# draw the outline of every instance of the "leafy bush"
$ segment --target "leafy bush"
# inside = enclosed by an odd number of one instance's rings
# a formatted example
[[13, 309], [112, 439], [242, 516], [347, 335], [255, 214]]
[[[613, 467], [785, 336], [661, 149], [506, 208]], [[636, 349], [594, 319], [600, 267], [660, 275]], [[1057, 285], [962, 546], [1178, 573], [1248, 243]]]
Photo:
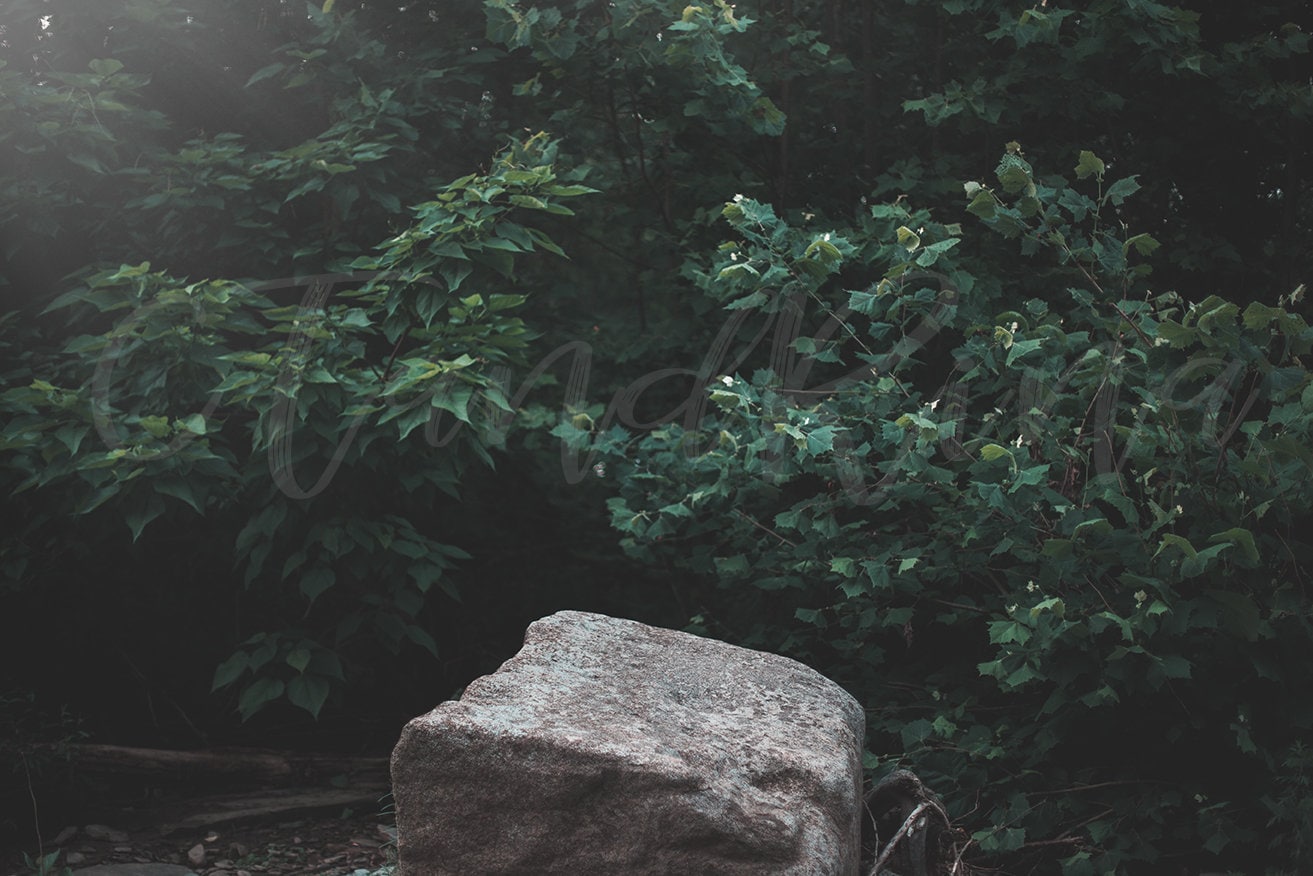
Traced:
[[738, 641], [794, 654], [838, 679], [868, 705], [874, 769], [908, 766], [951, 799], [977, 850], [1018, 864], [1058, 851], [1065, 872], [1107, 872], [1133, 861], [1158, 867], [1206, 854], [1236, 866], [1258, 859], [1307, 867], [1312, 824], [1304, 794], [1313, 712], [1293, 693], [1313, 685], [1313, 670], [1298, 656], [1313, 640], [1305, 588], [1313, 382], [1304, 364], [1313, 334], [1294, 308], [1303, 290], [1242, 308], [1214, 294], [1193, 302], [1148, 286], [1155, 237], [1120, 224], [1117, 211], [1139, 188], [1134, 176], [1113, 179], [1097, 155], [1081, 152], [1074, 181], [1036, 175], [1017, 144], [1009, 144], [992, 187], [966, 182], [967, 210], [1021, 249], [1003, 273], [980, 273], [987, 239], [901, 202], [876, 205], [852, 228], [792, 226], [765, 204], [738, 197], [723, 210], [733, 235], [711, 259], [690, 264], [687, 274], [728, 309], [724, 347], [709, 355], [700, 378], [708, 402], [645, 432], [564, 424], [557, 434], [605, 458], [622, 483], [611, 517], [635, 557], [668, 563], [705, 582], [700, 627]]
[[[222, 520], [232, 543], [203, 546], [234, 558], [253, 607], [280, 621], [254, 633], [214, 673], [213, 688], [241, 687], [236, 705], [244, 718], [282, 697], [314, 716], [347, 680], [343, 656], [357, 651], [357, 669], [373, 648], [395, 653], [407, 642], [438, 657], [438, 644], [417, 619], [431, 592], [459, 601], [460, 593], [444, 573], [468, 553], [440, 539], [433, 512], [456, 497], [463, 471], [506, 438], [494, 425], [511, 411], [499, 371], [520, 360], [531, 333], [514, 312], [525, 303], [510, 279], [518, 255], [561, 251], [542, 231], [516, 220], [535, 213], [569, 214], [562, 201], [592, 191], [557, 179], [551, 163], [555, 147], [540, 134], [515, 144], [496, 158], [489, 173], [462, 176], [413, 209], [412, 224], [341, 272], [311, 280], [303, 296], [297, 282], [254, 287], [232, 279], [186, 282], [142, 264], [101, 271], [53, 303], [54, 310], [71, 310], [70, 326], [92, 326], [114, 318], [112, 329], [68, 340], [59, 361], [42, 364], [41, 376], [5, 391], [2, 402], [14, 415], [0, 433], [15, 493], [58, 487], [68, 503], [26, 523], [31, 528], [67, 517], [112, 512], [136, 542], [149, 524], [166, 516], [192, 513]], [[360, 483], [385, 474], [396, 479], [391, 491], [326, 487], [335, 477]], [[485, 429], [463, 428], [486, 405]]]

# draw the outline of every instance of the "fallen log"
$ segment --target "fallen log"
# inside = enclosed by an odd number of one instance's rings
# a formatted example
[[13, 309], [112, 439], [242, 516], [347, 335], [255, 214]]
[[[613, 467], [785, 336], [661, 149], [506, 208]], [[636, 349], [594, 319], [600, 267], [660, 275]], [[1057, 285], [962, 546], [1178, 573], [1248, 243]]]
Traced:
[[61, 745], [51, 754], [71, 763], [75, 768], [93, 774], [109, 774], [125, 777], [151, 777], [161, 779], [199, 781], [208, 780], [254, 780], [281, 786], [312, 784], [341, 778], [352, 784], [387, 784], [389, 776], [389, 758], [377, 756], [355, 756], [325, 753], [285, 751], [247, 748], [220, 748], [196, 750], [166, 750], [99, 744], [74, 744]]

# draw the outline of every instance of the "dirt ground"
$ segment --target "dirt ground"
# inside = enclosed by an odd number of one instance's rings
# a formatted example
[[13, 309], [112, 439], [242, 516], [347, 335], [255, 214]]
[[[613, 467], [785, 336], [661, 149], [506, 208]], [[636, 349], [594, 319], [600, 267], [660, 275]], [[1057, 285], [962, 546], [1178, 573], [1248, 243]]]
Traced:
[[[254, 876], [258, 874], [348, 876], [360, 870], [372, 871], [395, 861], [395, 830], [386, 806], [364, 797], [357, 805], [288, 806], [286, 796], [260, 799], [248, 796], [243, 801], [252, 805], [233, 807], [231, 798], [204, 798], [163, 809], [142, 809], [124, 812], [117, 818], [102, 812], [103, 823], [49, 827], [42, 841], [46, 852], [63, 849], [57, 865], [78, 869], [98, 864], [159, 862], [186, 866], [202, 876]], [[26, 876], [32, 872], [23, 863], [21, 852], [37, 858], [35, 836], [22, 848], [0, 856], [0, 876]]]

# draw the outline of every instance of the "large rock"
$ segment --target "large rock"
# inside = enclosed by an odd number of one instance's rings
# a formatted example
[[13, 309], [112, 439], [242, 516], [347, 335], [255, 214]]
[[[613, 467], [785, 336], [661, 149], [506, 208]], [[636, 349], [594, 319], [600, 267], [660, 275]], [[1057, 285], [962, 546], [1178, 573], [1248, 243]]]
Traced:
[[472, 682], [459, 701], [448, 702], [407, 724], [392, 757], [401, 876], [476, 876], [484, 874], [570, 874], [712, 876], [716, 874], [856, 874], [859, 862], [861, 761], [865, 715], [856, 701], [834, 683], [798, 662], [708, 639], [595, 614], [569, 611], [540, 620], [527, 629], [524, 648], [495, 673]]

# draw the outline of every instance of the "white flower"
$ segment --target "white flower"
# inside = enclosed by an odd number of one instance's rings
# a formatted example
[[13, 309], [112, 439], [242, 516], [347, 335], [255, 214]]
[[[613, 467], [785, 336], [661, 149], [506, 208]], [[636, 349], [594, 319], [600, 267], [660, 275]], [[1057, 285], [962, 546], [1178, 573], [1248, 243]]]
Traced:
[[727, 375], [725, 375], [720, 377], [720, 382], [726, 386], [732, 386], [734, 381], [733, 382], [733, 378]]

